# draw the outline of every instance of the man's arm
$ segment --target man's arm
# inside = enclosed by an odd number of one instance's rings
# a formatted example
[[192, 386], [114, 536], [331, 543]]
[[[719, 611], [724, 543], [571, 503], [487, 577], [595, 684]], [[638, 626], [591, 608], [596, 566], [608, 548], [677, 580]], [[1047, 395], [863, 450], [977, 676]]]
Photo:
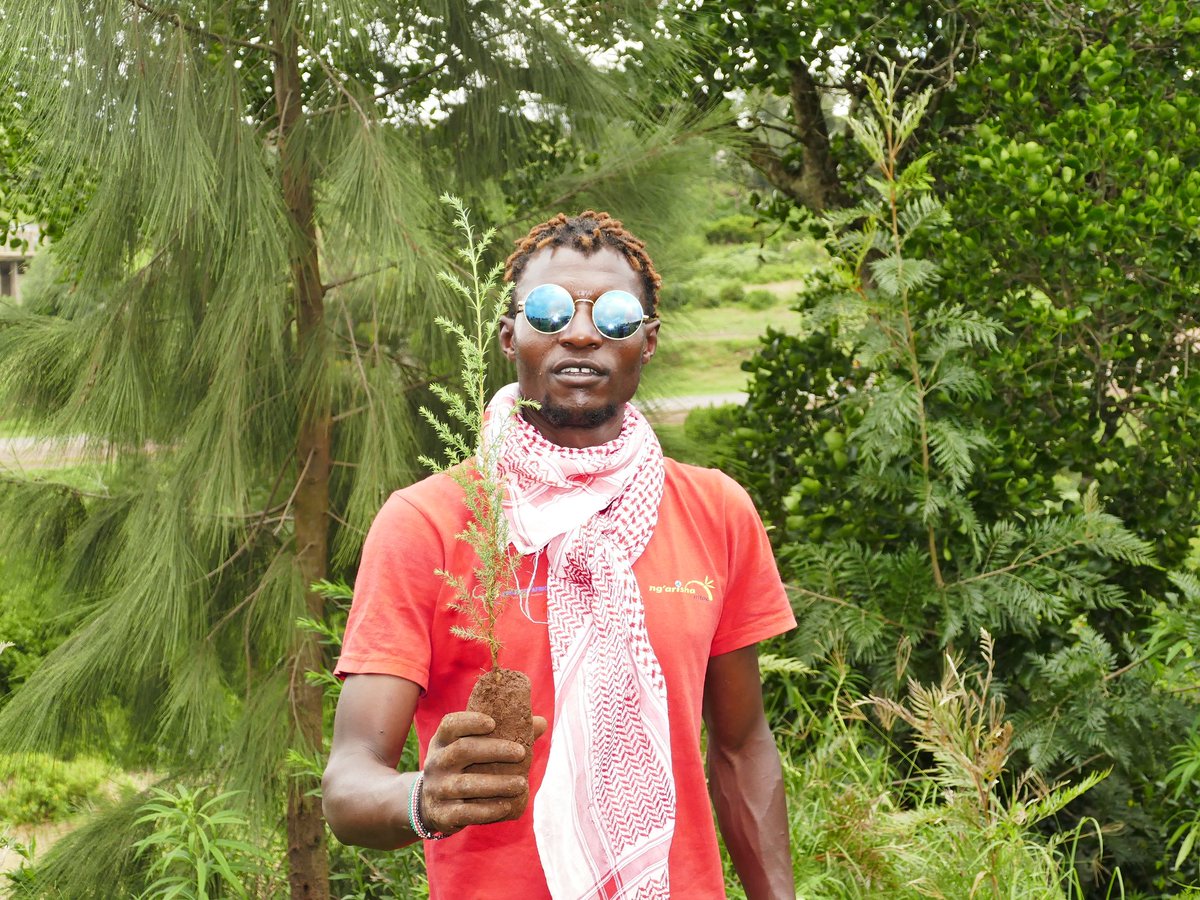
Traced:
[[703, 714], [708, 730], [707, 756], [710, 791], [716, 811], [719, 827], [749, 900], [794, 900], [795, 896], [784, 785], [778, 751], [764, 714], [756, 644], [711, 658], [706, 673]]
[[[419, 837], [409, 828], [408, 801], [417, 772], [396, 772], [421, 691], [416, 683], [392, 675], [348, 675], [338, 702], [330, 758], [323, 777], [323, 810], [333, 832], [344, 843], [387, 850], [415, 842]], [[467, 773], [465, 768], [476, 763], [519, 762], [526, 753], [522, 744], [488, 737], [496, 723], [487, 715], [463, 711], [445, 716], [430, 743], [425, 763], [421, 798], [422, 820], [429, 829], [451, 834], [469, 825], [495, 822], [514, 817], [514, 800], [528, 789], [525, 776]], [[545, 729], [545, 720], [535, 716], [535, 737]]]

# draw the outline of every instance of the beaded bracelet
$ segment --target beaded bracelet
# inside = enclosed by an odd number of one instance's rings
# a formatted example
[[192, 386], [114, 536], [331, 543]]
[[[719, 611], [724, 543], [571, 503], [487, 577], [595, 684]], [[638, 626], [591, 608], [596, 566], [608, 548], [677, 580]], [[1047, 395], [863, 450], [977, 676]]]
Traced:
[[441, 832], [432, 832], [426, 827], [421, 818], [420, 808], [421, 802], [421, 789], [423, 781], [423, 772], [418, 772], [410, 791], [408, 812], [410, 828], [418, 837], [424, 840], [441, 840], [449, 836]]

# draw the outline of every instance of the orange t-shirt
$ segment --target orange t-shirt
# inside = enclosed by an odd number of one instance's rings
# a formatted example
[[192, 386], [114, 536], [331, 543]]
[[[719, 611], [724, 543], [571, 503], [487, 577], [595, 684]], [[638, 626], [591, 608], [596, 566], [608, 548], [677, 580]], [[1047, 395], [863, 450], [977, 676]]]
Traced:
[[[746, 491], [721, 472], [667, 461], [664, 494], [654, 535], [633, 568], [645, 603], [647, 630], [666, 680], [677, 803], [676, 825], [669, 860], [672, 895], [697, 900], [726, 897], [699, 740], [704, 681], [709, 659], [794, 628], [795, 622], [760, 519]], [[474, 552], [456, 537], [468, 521], [461, 488], [445, 475], [436, 475], [392, 495], [377, 516], [366, 540], [336, 674], [389, 674], [411, 680], [424, 688], [415, 716], [422, 763], [431, 737], [445, 714], [464, 709], [475, 678], [490, 665], [486, 647], [449, 634], [460, 615], [447, 607], [453, 593], [434, 570], [471, 574], [475, 564]], [[425, 844], [431, 900], [549, 900], [535, 844], [532, 801], [519, 821], [469, 827], [448, 839]], [[553, 724], [554, 690], [546, 622], [546, 559], [543, 553], [534, 572], [535, 554], [522, 559], [516, 573], [520, 598], [514, 590], [498, 621], [497, 634], [503, 642], [500, 665], [525, 671], [532, 683], [532, 710]], [[535, 794], [545, 771], [550, 732], [536, 742], [530, 780]]]

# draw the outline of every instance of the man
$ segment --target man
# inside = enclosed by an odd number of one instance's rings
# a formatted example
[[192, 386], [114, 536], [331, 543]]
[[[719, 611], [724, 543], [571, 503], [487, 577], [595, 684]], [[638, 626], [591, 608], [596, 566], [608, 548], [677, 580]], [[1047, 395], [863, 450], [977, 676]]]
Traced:
[[[489, 406], [491, 437], [504, 441], [499, 472], [507, 487], [505, 510], [512, 544], [521, 554], [514, 595], [497, 622], [502, 665], [530, 675], [537, 734], [529, 777], [466, 771], [472, 764], [521, 761], [522, 745], [489, 737], [495, 723], [486, 715], [463, 712], [474, 679], [490, 666], [486, 647], [451, 636], [453, 593], [435, 569], [471, 579], [474, 556], [458, 535], [468, 521], [461, 488], [447, 475], [436, 475], [391, 496], [366, 540], [337, 673], [345, 678], [324, 785], [325, 813], [336, 836], [348, 843], [391, 849], [424, 838], [432, 898], [496, 898], [725, 897], [709, 798], [748, 898], [794, 898], [784, 794], [778, 753], [764, 715], [755, 643], [795, 626], [760, 520], [746, 494], [728, 476], [664, 459], [650, 426], [629, 402], [658, 343], [657, 297], [660, 280], [641, 243], [606, 214], [588, 211], [576, 217], [559, 216], [533, 229], [507, 261], [515, 302], [500, 326], [500, 344], [519, 378]], [[422, 772], [395, 771], [414, 719], [421, 749]], [[708, 792], [700, 746], [700, 721], [707, 725]], [[509, 419], [518, 396], [539, 402]], [[522, 813], [516, 799], [528, 789], [535, 799]]]

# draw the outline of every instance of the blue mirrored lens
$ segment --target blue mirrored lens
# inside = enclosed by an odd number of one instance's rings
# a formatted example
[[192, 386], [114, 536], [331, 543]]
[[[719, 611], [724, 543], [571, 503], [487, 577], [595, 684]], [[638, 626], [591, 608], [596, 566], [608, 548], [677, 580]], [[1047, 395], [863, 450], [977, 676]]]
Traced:
[[575, 307], [573, 298], [565, 288], [554, 284], [543, 284], [534, 288], [524, 299], [523, 313], [531, 326], [541, 332], [549, 334], [557, 333], [567, 326], [573, 316]]
[[628, 337], [635, 333], [641, 325], [645, 314], [639, 299], [627, 291], [613, 290], [602, 294], [596, 301], [592, 308], [593, 321], [598, 331], [608, 338], [619, 339]]

